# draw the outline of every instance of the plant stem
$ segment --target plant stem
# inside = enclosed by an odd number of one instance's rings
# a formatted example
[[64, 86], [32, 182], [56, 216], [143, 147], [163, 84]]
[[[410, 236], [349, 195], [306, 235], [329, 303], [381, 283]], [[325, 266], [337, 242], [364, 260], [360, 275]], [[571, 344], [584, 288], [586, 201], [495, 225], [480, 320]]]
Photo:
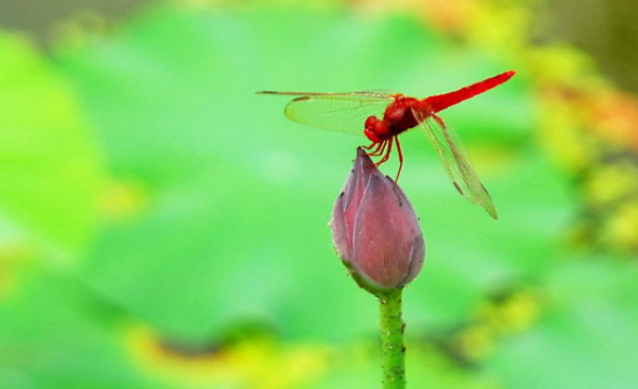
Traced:
[[403, 338], [405, 326], [401, 318], [402, 312], [402, 289], [397, 289], [378, 295], [380, 306], [380, 321], [383, 375], [383, 389], [404, 389], [406, 385], [405, 376], [405, 348], [403, 342]]

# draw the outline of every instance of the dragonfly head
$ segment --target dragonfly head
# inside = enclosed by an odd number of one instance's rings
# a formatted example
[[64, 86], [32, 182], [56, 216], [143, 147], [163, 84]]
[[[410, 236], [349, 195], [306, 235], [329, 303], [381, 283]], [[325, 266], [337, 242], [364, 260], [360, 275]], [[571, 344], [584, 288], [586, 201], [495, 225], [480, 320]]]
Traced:
[[390, 129], [387, 122], [379, 119], [375, 116], [371, 116], [366, 119], [364, 133], [368, 139], [374, 143], [378, 143], [383, 141], [387, 139], [390, 134]]

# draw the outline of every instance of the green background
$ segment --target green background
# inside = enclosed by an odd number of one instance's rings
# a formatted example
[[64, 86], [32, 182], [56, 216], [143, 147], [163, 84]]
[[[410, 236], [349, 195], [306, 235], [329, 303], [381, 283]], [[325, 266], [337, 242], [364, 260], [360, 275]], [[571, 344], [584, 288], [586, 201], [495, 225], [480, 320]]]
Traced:
[[[328, 223], [332, 206], [350, 170], [356, 147], [367, 139], [308, 128], [287, 121], [282, 112], [287, 98], [254, 95], [257, 90], [345, 91], [388, 88], [419, 97], [450, 91], [517, 66], [517, 61], [477, 45], [459, 42], [405, 11], [361, 12], [349, 5], [284, 5], [261, 2], [243, 6], [158, 4], [134, 13], [105, 31], [73, 27], [45, 53], [16, 32], [0, 33], [0, 388], [366, 388], [378, 386], [380, 374], [376, 344], [376, 301], [353, 284], [332, 248]], [[410, 388], [627, 388], [638, 383], [635, 361], [638, 292], [635, 262], [626, 255], [574, 246], [567, 237], [582, 209], [582, 196], [569, 173], [557, 167], [543, 146], [540, 96], [532, 73], [522, 70], [511, 82], [444, 112], [441, 116], [461, 135], [500, 214], [498, 222], [456, 194], [424, 135], [416, 130], [402, 136], [406, 164], [400, 182], [421, 219], [426, 245], [426, 262], [421, 274], [404, 292]], [[394, 158], [382, 170], [392, 176], [398, 167]]]

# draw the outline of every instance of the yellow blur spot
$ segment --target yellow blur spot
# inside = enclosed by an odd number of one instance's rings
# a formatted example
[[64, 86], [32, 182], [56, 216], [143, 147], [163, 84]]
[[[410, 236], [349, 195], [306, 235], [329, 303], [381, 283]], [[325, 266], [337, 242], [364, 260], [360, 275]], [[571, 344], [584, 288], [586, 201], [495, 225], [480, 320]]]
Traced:
[[459, 351], [466, 357], [471, 360], [479, 360], [489, 355], [494, 348], [494, 334], [491, 328], [484, 325], [479, 325], [470, 327], [457, 335], [454, 343]]
[[505, 337], [522, 332], [532, 326], [539, 316], [540, 308], [538, 298], [529, 291], [521, 290], [507, 296], [502, 300], [487, 302], [479, 309], [471, 325], [457, 336], [456, 343], [458, 348], [467, 359], [476, 360], [483, 359], [493, 351], [495, 343]]
[[590, 202], [596, 205], [604, 205], [621, 199], [638, 191], [638, 167], [629, 163], [624, 165], [613, 165], [601, 166], [594, 171], [592, 176], [586, 184], [585, 190]]
[[539, 314], [539, 303], [537, 297], [531, 293], [526, 291], [520, 291], [509, 296], [503, 301], [486, 303], [479, 311], [477, 317], [477, 321], [486, 324], [499, 335], [508, 335], [520, 332], [530, 327], [536, 320]]
[[540, 129], [543, 145], [551, 154], [554, 160], [561, 164], [565, 168], [572, 171], [581, 169], [594, 163], [598, 157], [599, 153], [597, 143], [593, 137], [582, 130], [579, 115], [573, 108], [556, 98], [550, 98], [546, 96], [546, 100], [541, 105], [539, 109], [544, 114], [539, 118]]
[[612, 246], [620, 248], [621, 250], [634, 251], [638, 244], [638, 203], [628, 203], [620, 207], [615, 214], [613, 214], [607, 223], [605, 234], [603, 240]]
[[518, 333], [530, 327], [535, 322], [539, 315], [539, 304], [536, 297], [529, 293], [523, 292], [519, 292], [510, 297], [505, 303], [501, 305], [500, 310], [501, 324], [498, 329], [501, 334], [507, 334]]
[[311, 346], [286, 346], [278, 344], [266, 337], [242, 341], [229, 346], [184, 352], [162, 344], [150, 329], [143, 327], [137, 327], [129, 331], [126, 342], [136, 364], [150, 376], [181, 386], [198, 387], [235, 387], [257, 389], [284, 389], [293, 388], [312, 382], [325, 373], [329, 353], [325, 347]]
[[531, 47], [527, 49], [526, 59], [530, 67], [530, 71], [541, 88], [559, 90], [563, 92], [562, 100], [569, 104], [578, 103], [575, 97], [588, 93], [597, 93], [604, 87], [605, 83], [601, 77], [595, 72], [595, 63], [586, 55], [580, 51], [567, 45], [550, 45], [552, 46]]
[[101, 206], [102, 212], [107, 221], [118, 221], [130, 219], [138, 214], [144, 209], [148, 202], [148, 196], [145, 189], [140, 183], [132, 181], [112, 181], [107, 184], [101, 199]]
[[0, 243], [0, 301], [13, 295], [16, 291], [19, 284], [19, 273], [29, 262], [32, 257], [32, 252], [30, 248], [25, 242], [18, 240], [13, 240]]
[[472, 11], [469, 18], [468, 39], [475, 47], [479, 47], [485, 50], [493, 52], [507, 53], [513, 56], [520, 52], [525, 48], [527, 32], [532, 16], [531, 12], [524, 7], [502, 7], [498, 5], [481, 2], [474, 2]]

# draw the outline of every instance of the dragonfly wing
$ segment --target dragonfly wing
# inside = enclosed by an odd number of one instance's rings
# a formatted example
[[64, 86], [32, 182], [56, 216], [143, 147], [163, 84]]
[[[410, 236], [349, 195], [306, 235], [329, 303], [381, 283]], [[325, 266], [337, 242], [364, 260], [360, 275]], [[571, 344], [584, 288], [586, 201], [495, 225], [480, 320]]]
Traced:
[[299, 95], [295, 99], [289, 102], [285, 108], [285, 115], [291, 120], [301, 124], [328, 130], [357, 134], [363, 134], [365, 120], [371, 115], [382, 116], [385, 109], [394, 99], [393, 95], [389, 93], [373, 92], [325, 93], [281, 92], [260, 92], [267, 94], [290, 95]]
[[473, 203], [478, 205], [484, 208], [492, 218], [497, 219], [497, 214], [491, 197], [486, 189], [479, 179], [472, 164], [468, 154], [456, 133], [446, 126], [440, 118], [417, 109], [413, 109], [414, 116], [420, 122], [420, 126], [424, 131], [435, 148], [440, 159], [443, 164], [448, 175], [457, 190], [466, 198]]

